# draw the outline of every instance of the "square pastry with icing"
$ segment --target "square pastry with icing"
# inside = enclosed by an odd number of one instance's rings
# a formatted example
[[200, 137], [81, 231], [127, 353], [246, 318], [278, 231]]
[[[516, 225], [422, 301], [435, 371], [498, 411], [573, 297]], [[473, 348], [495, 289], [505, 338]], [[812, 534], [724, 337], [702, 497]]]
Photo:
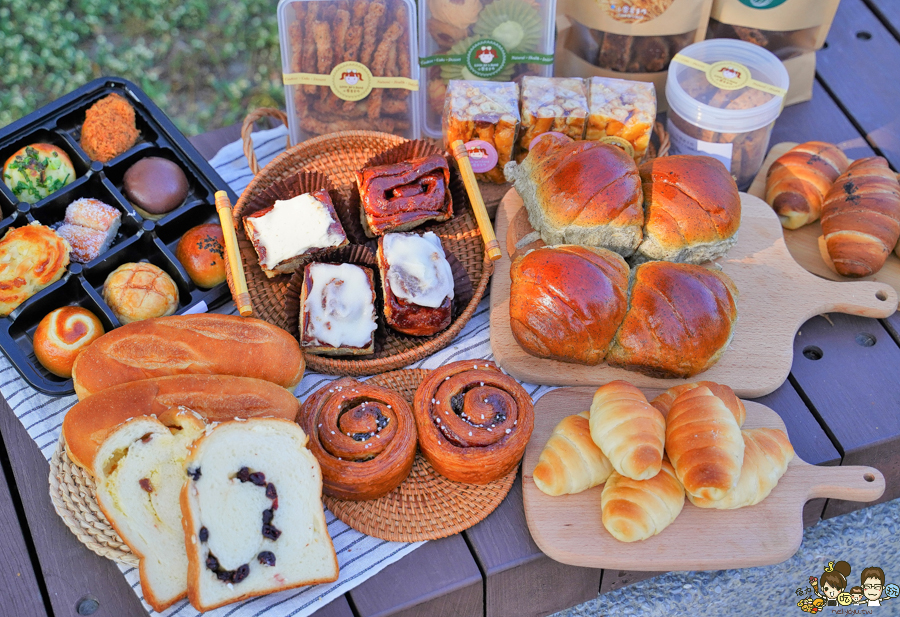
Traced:
[[388, 232], [409, 230], [431, 220], [442, 222], [453, 217], [452, 198], [449, 189], [449, 167], [445, 158], [437, 154], [397, 163], [366, 168], [356, 173], [361, 203], [361, 220], [365, 233], [370, 237], [381, 236]]
[[377, 261], [381, 275], [384, 300], [384, 312], [387, 324], [396, 331], [415, 336], [429, 336], [446, 329], [451, 323], [451, 307], [454, 294], [454, 277], [439, 237], [430, 231], [421, 235], [410, 233], [389, 233], [378, 239]]
[[367, 267], [349, 264], [312, 263], [305, 266], [301, 295], [300, 323], [301, 347], [307, 353], [327, 355], [361, 355], [374, 353], [374, 332], [377, 327], [375, 308], [375, 287], [373, 270]]
[[258, 255], [260, 267], [269, 278], [294, 272], [316, 253], [328, 249], [348, 245], [348, 239], [337, 215], [329, 193], [327, 189], [321, 189], [285, 200], [278, 200], [271, 206], [243, 218], [246, 233]]

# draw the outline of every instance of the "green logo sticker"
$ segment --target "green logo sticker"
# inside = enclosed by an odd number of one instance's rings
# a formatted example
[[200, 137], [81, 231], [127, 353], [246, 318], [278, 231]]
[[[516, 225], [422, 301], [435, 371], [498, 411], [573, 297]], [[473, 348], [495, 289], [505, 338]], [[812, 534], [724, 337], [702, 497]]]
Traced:
[[738, 0], [743, 4], [751, 8], [758, 9], [767, 9], [776, 7], [784, 3], [787, 0]]
[[476, 77], [486, 79], [498, 75], [505, 67], [509, 60], [509, 56], [502, 44], [495, 40], [486, 38], [477, 40], [470, 46], [465, 55], [465, 66]]

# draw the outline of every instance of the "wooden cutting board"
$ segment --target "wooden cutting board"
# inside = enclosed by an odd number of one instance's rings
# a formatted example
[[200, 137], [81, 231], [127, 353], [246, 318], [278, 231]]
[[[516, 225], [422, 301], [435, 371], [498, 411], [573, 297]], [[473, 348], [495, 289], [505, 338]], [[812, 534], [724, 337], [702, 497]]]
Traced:
[[[892, 252], [882, 269], [872, 276], [855, 279], [842, 276], [830, 268], [822, 258], [818, 238], [824, 234], [819, 220], [795, 230], [782, 229], [788, 250], [797, 262], [811, 273], [830, 280], [850, 282], [855, 281], [879, 281], [890, 285], [900, 294], [900, 259]], [[774, 161], [798, 143], [794, 142], [782, 142], [772, 147], [748, 191], [752, 195], [765, 200], [766, 176]]]
[[814, 276], [798, 265], [787, 250], [778, 217], [764, 201], [741, 192], [742, 216], [738, 242], [718, 263], [739, 288], [738, 318], [732, 342], [717, 364], [691, 379], [660, 379], [606, 365], [588, 366], [535, 357], [524, 351], [513, 337], [509, 321], [510, 257], [542, 244], [540, 240], [516, 249], [516, 242], [532, 231], [520, 197], [512, 189], [501, 202], [495, 224], [503, 255], [495, 264], [491, 290], [490, 339], [495, 360], [510, 374], [521, 381], [537, 384], [560, 385], [601, 385], [617, 379], [624, 379], [640, 387], [663, 388], [700, 379], [711, 380], [728, 385], [741, 396], [753, 398], [767, 394], [778, 388], [788, 376], [792, 364], [794, 335], [806, 320], [818, 314], [836, 312], [879, 318], [890, 316], [897, 308], [898, 294], [890, 285], [882, 282], [837, 283]]
[[[802, 510], [806, 500], [823, 497], [872, 502], [882, 495], [885, 487], [884, 477], [877, 469], [862, 466], [832, 467], [813, 466], [794, 456], [785, 474], [767, 498], [754, 506], [733, 510], [701, 509], [686, 500], [683, 510], [673, 523], [659, 534], [641, 542], [623, 543], [613, 538], [601, 523], [601, 485], [578, 494], [552, 497], [541, 492], [534, 483], [532, 475], [542, 449], [556, 424], [564, 417], [589, 409], [595, 388], [557, 389], [541, 398], [535, 409], [535, 427], [523, 461], [523, 485], [525, 514], [532, 537], [543, 552], [556, 561], [582, 567], [651, 571], [708, 570], [762, 566], [781, 562], [791, 557], [799, 547], [802, 539]], [[744, 428], [770, 427], [785, 430], [785, 425], [777, 413], [758, 403], [745, 401], [747, 412]], [[651, 401], [660, 391], [647, 389], [645, 393]]]

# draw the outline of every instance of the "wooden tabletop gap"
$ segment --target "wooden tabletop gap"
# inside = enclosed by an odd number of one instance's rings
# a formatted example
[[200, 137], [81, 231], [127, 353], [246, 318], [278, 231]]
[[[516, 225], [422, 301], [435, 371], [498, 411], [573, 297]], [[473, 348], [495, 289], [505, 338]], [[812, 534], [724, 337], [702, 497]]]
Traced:
[[[900, 43], [900, 31], [894, 23], [887, 17], [878, 3], [873, 0], [862, 0], [874, 15], [881, 23], [892, 35]], [[896, 0], [888, 0], [891, 2], [896, 2]]]
[[788, 377], [789, 382], [791, 383], [800, 397], [822, 429], [840, 456], [842, 462], [845, 454], [844, 450], [836, 436], [820, 414], [802, 387], [791, 372]]

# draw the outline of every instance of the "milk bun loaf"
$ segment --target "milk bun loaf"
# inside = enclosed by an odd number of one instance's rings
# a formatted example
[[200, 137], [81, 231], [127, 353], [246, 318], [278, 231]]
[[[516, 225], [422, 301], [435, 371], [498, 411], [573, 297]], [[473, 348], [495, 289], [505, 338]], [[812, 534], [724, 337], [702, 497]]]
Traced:
[[260, 379], [222, 375], [179, 375], [142, 380], [116, 385], [80, 401], [68, 411], [63, 421], [62, 432], [70, 459], [93, 474], [91, 465], [99, 448], [116, 426], [132, 418], [155, 415], [164, 424], [169, 425], [172, 417], [182, 407], [189, 408], [209, 423], [251, 417], [275, 417], [293, 420], [299, 411], [299, 403], [291, 392], [277, 385]]

